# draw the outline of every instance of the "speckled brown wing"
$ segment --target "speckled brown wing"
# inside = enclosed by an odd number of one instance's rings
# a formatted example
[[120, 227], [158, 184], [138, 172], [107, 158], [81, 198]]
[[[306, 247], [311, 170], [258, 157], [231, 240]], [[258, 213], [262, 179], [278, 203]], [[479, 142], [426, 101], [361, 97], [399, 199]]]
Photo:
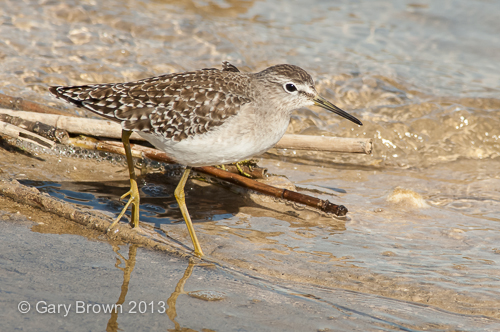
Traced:
[[221, 125], [229, 118], [237, 114], [241, 106], [251, 101], [245, 90], [249, 79], [248, 75], [236, 72], [231, 66], [231, 70], [206, 69], [197, 71], [164, 75], [134, 82], [113, 84], [103, 84], [67, 87], [59, 86], [50, 88], [51, 93], [77, 106], [85, 108], [109, 119], [121, 122], [123, 128], [127, 130], [154, 133], [176, 141], [180, 141], [194, 135], [205, 133]]

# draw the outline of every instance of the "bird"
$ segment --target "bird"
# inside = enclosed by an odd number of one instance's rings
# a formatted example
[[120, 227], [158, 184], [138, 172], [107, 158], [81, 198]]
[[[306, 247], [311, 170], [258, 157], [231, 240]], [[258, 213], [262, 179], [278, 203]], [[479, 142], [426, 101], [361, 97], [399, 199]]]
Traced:
[[130, 197], [121, 212], [109, 228], [116, 226], [131, 204], [131, 226], [139, 227], [139, 209], [140, 197], [135, 175], [129, 139], [131, 134], [135, 132], [186, 167], [174, 193], [192, 241], [195, 255], [200, 257], [204, 255], [197, 237], [186, 205], [184, 188], [188, 179], [191, 167], [219, 165], [238, 162], [263, 153], [275, 145], [286, 132], [293, 110], [314, 105], [319, 106], [361, 126], [361, 121], [331, 103], [317, 93], [312, 76], [299, 66], [288, 64], [278, 64], [256, 73], [244, 72], [225, 60], [220, 68], [207, 68], [191, 71], [166, 74], [130, 82], [93, 84], [74, 86], [52, 86], [48, 89], [53, 95], [74, 105], [121, 124], [122, 136], [130, 178], [130, 190], [120, 198]]

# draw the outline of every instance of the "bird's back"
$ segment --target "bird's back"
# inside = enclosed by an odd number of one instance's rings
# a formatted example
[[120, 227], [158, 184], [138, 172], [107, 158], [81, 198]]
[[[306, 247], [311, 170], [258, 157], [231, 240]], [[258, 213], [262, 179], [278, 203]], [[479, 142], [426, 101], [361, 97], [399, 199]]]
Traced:
[[223, 70], [213, 69], [205, 69], [196, 71], [163, 75], [133, 82], [109, 84], [98, 84], [66, 87], [62, 86], [49, 87], [50, 92], [59, 97], [79, 107], [85, 108], [109, 119], [120, 122], [124, 130], [137, 131], [159, 135], [165, 138], [178, 142], [195, 135], [203, 134], [220, 126], [228, 119], [236, 115], [242, 106], [252, 101], [248, 90], [250, 77], [248, 74], [240, 73], [238, 69], [229, 63], [225, 63]]

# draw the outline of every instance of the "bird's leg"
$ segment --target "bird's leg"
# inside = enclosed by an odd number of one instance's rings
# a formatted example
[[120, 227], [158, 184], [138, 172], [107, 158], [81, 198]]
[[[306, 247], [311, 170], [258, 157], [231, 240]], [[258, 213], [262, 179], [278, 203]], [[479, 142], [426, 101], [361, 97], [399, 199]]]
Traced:
[[188, 178], [191, 168], [187, 166], [177, 187], [174, 192], [174, 195], [178, 203], [186, 224], [193, 243], [195, 255], [202, 257], [203, 253], [199, 242], [196, 235], [185, 201], [185, 197], [184, 188]]
[[132, 155], [130, 145], [129, 139], [133, 131], [128, 131], [122, 130], [122, 140], [125, 150], [130, 179], [130, 190], [119, 198], [122, 199], [130, 195], [129, 199], [119, 215], [108, 229], [108, 230], [115, 226], [119, 221], [125, 213], [129, 206], [132, 205], [131, 210], [131, 220], [130, 222], [133, 227], [139, 227], [139, 209], [140, 197], [137, 183], [135, 173]]

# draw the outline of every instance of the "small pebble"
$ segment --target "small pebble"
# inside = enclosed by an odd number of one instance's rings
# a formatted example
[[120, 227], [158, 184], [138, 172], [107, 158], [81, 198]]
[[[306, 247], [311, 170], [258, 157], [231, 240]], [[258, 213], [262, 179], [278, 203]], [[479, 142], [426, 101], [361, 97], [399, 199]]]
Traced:
[[226, 298], [226, 294], [222, 292], [217, 291], [203, 290], [199, 290], [201, 291], [196, 291], [188, 292], [188, 295], [192, 297], [207, 301], [218, 301], [222, 300]]

